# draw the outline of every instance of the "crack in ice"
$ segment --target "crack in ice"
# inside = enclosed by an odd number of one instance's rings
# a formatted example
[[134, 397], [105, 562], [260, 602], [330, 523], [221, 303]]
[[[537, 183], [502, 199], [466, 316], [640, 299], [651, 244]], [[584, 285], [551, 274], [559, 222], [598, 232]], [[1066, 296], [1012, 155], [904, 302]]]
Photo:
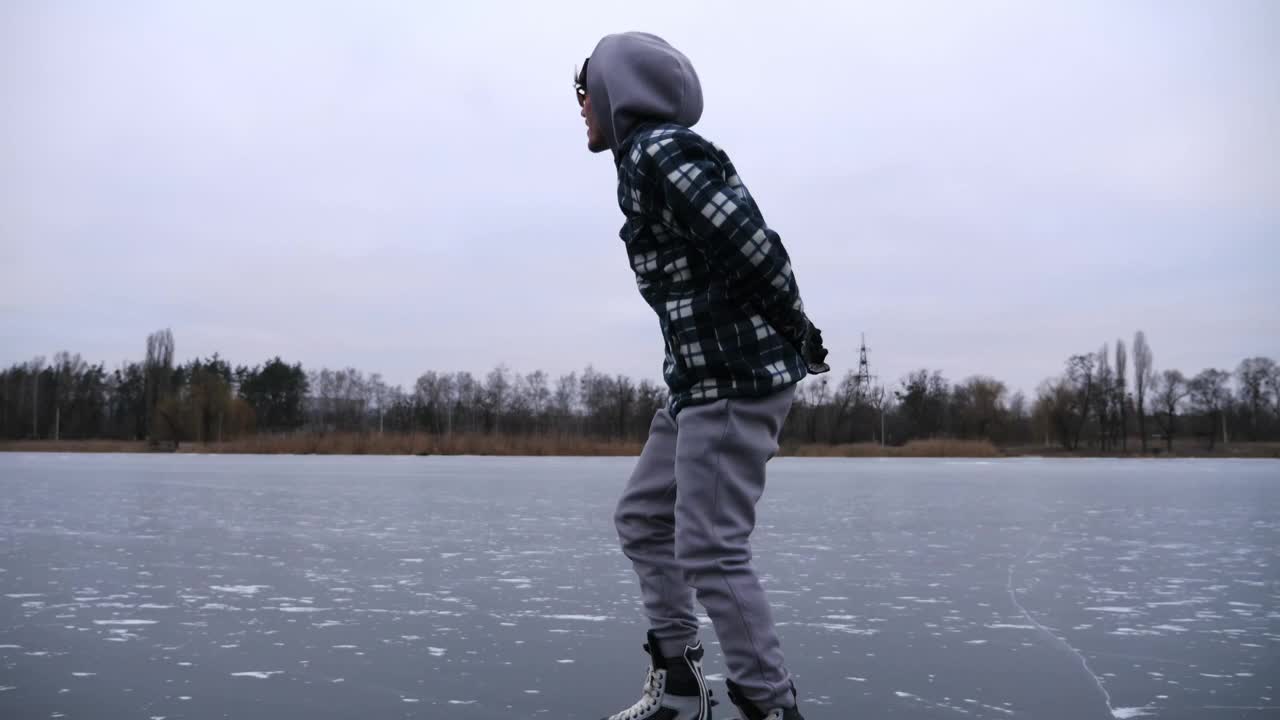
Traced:
[[1025, 607], [1017, 599], [1013, 582], [1014, 571], [1019, 564], [1024, 564], [1038, 551], [1050, 534], [1056, 533], [1059, 523], [1055, 522], [1051, 527], [1049, 533], [1040, 538], [1021, 559], [1010, 564], [1007, 575], [1007, 591], [1011, 601], [1029, 623], [1055, 642], [1065, 648], [1079, 660], [1082, 667], [1092, 680], [1103, 697], [1108, 712], [1111, 718], [1122, 720], [1146, 715], [1151, 706], [1114, 708], [1112, 703], [1112, 699], [1102, 680], [1090, 667], [1084, 655], [1065, 640], [1037, 621]]

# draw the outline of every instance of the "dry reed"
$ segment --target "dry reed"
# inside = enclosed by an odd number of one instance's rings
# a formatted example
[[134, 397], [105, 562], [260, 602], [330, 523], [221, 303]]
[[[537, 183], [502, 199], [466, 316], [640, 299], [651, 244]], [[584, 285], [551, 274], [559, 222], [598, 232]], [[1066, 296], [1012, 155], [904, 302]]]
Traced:
[[815, 444], [791, 445], [784, 447], [782, 455], [799, 457], [957, 457], [978, 458], [1001, 457], [1002, 453], [988, 440], [963, 440], [939, 438], [938, 439], [914, 440], [903, 446], [882, 446], [872, 443], [838, 444]]
[[56, 452], [79, 453], [130, 453], [147, 451], [147, 443], [143, 441], [131, 441], [92, 439], [93, 440], [79, 439], [75, 440], [0, 440], [0, 452]]
[[505, 456], [620, 456], [637, 455], [642, 447], [638, 441], [604, 440], [558, 435], [490, 435], [463, 433], [440, 435], [413, 433], [298, 433], [286, 435], [256, 436], [219, 443], [184, 443], [180, 452], [258, 454], [382, 455], [482, 455]]

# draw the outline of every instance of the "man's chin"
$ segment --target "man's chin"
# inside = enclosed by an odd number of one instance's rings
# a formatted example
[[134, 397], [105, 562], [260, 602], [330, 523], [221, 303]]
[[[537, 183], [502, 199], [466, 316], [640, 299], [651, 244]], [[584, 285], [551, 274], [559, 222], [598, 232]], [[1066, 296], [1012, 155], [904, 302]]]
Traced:
[[593, 153], [600, 153], [610, 149], [607, 143], [601, 140], [588, 139], [588, 150]]

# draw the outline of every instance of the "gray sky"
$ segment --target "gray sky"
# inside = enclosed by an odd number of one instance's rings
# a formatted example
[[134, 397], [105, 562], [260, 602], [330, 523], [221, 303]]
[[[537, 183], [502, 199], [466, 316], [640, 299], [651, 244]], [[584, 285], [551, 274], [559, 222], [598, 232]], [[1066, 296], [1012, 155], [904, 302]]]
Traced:
[[180, 360], [217, 351], [237, 363], [256, 363], [276, 354], [311, 368], [354, 366], [409, 386], [424, 369], [485, 371], [498, 363], [559, 373], [586, 366], [657, 380], [663, 351], [656, 319], [638, 295], [622, 246], [611, 159], [589, 154], [570, 82], [573, 69], [607, 31], [644, 30], [661, 34], [691, 57], [703, 81], [707, 109], [699, 130], [725, 147], [791, 254], [807, 307], [827, 339], [837, 374], [856, 365], [859, 333], [866, 332], [874, 371], [891, 382], [915, 367], [939, 368], [952, 380], [983, 372], [1029, 392], [1068, 357], [1145, 328], [1159, 368], [1233, 367], [1246, 355], [1280, 356], [1280, 134], [1280, 4], [1269, 2], [664, 3], [581, 3], [49, 2], [15, 0], [0, 11], [0, 364], [67, 349], [109, 365], [143, 356], [146, 333], [171, 326]]

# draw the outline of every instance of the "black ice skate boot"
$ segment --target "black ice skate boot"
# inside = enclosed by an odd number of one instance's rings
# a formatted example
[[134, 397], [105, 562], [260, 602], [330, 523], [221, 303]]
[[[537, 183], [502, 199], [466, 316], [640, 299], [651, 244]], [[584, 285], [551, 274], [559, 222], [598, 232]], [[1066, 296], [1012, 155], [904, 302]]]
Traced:
[[[730, 680], [726, 680], [730, 702], [737, 708], [741, 716], [741, 720], [804, 720], [797, 707], [785, 708], [772, 708], [768, 710], [762, 710], [746, 698], [740, 687]], [[797, 694], [793, 683], [791, 688], [794, 699]]]
[[603, 720], [712, 720], [711, 709], [716, 703], [712, 699], [703, 676], [701, 664], [704, 652], [701, 643], [693, 647], [686, 647], [682, 656], [669, 658], [662, 657], [657, 640], [651, 630], [644, 648], [650, 657], [650, 666], [641, 699], [629, 708], [609, 716]]

